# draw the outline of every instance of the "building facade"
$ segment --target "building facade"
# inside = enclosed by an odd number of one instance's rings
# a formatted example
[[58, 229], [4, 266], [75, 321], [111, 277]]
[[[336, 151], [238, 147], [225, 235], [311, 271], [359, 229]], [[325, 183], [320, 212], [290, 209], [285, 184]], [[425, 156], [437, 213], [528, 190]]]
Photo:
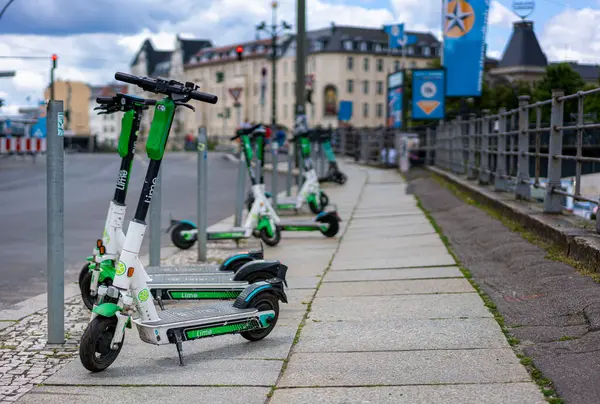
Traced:
[[[82, 82], [66, 81], [58, 80], [54, 82], [55, 90], [55, 100], [63, 100], [64, 104], [65, 120], [64, 127], [66, 136], [72, 135], [79, 136], [90, 136], [89, 121], [89, 102], [91, 91], [88, 85]], [[45, 89], [45, 98], [50, 100], [50, 88]]]
[[[200, 90], [220, 96], [217, 105], [194, 103], [196, 113], [181, 108], [173, 126], [171, 141], [179, 142], [189, 133], [196, 134], [199, 128], [205, 128], [208, 135], [228, 137], [242, 121], [271, 123], [273, 110], [272, 80], [273, 76], [271, 38], [213, 48], [209, 41], [190, 41], [177, 38], [174, 52], [156, 51], [147, 39], [132, 63], [131, 70], [133, 74], [149, 76], [163, 76], [199, 84]], [[386, 95], [385, 82], [388, 74], [402, 69], [429, 67], [440, 55], [440, 43], [432, 33], [407, 32], [416, 37], [416, 42], [407, 46], [403, 55], [402, 50], [389, 50], [387, 34], [383, 30], [333, 25], [327, 28], [307, 32], [308, 52], [305, 82], [312, 102], [305, 105], [310, 126], [338, 127], [337, 112], [340, 101], [353, 101], [352, 126], [379, 126], [385, 123]], [[288, 128], [293, 126], [295, 106], [295, 83], [296, 39], [293, 34], [277, 38], [275, 84], [276, 123]], [[243, 58], [239, 62], [236, 50], [238, 46], [243, 46]], [[146, 114], [144, 134], [149, 126], [151, 114]], [[130, 92], [149, 97], [136, 88], [130, 88]], [[189, 42], [198, 47], [195, 51]], [[233, 95], [238, 95], [237, 103]]]

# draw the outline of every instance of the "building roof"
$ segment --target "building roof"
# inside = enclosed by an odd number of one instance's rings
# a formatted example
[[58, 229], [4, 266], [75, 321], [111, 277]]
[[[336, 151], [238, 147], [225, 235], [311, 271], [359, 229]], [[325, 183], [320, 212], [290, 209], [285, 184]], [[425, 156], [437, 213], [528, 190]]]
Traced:
[[[307, 32], [307, 37], [311, 43], [309, 48], [311, 52], [359, 52], [388, 54], [388, 36], [383, 29], [345, 26], [337, 26], [333, 24], [330, 27]], [[435, 48], [439, 49], [440, 43], [434, 35], [429, 33], [407, 31], [406, 34], [416, 37], [416, 43], [408, 45], [409, 53], [412, 48], [413, 53], [406, 55], [412, 57], [434, 57], [438, 56], [437, 51], [433, 52], [431, 48]], [[352, 49], [347, 49], [343, 43], [347, 41], [352, 41]], [[400, 54], [400, 50], [394, 50], [395, 54]], [[424, 48], [430, 49], [424, 52]]]
[[548, 63], [546, 56], [542, 50], [533, 29], [533, 21], [523, 21], [514, 22], [511, 37], [500, 61], [498, 65], [499, 68], [520, 66], [535, 67], [546, 67]]
[[553, 62], [552, 65], [563, 63], [568, 63], [574, 71], [580, 74], [580, 75], [584, 81], [589, 82], [597, 81], [600, 77], [600, 66], [596, 65], [580, 64], [576, 62]]
[[155, 50], [150, 40], [151, 39], [146, 39], [140, 49], [136, 54], [131, 64], [133, 66], [138, 63], [139, 57], [142, 51], [146, 51], [146, 70], [150, 76], [154, 76], [154, 73], [157, 66], [160, 62], [170, 61], [172, 53], [172, 51], [159, 51]]
[[191, 58], [193, 56], [201, 50], [205, 48], [209, 48], [213, 46], [212, 42], [209, 40], [181, 39], [178, 35], [177, 40], [181, 43], [182, 55], [183, 60], [182, 61], [183, 64], [187, 63]]
[[90, 95], [90, 99], [94, 99], [98, 97], [107, 97], [116, 95], [117, 92], [127, 94], [127, 85], [119, 82], [115, 82], [107, 85], [99, 86], [90, 86], [91, 93]]

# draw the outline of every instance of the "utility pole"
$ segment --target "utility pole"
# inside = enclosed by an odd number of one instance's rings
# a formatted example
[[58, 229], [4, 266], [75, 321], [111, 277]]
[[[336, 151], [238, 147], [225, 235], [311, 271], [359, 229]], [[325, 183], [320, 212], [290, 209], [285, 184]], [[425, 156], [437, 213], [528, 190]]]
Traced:
[[261, 22], [256, 28], [257, 32], [264, 31], [271, 36], [271, 44], [272, 50], [271, 54], [272, 60], [272, 78], [271, 82], [272, 88], [272, 114], [271, 123], [274, 131], [277, 120], [277, 107], [276, 74], [277, 48], [277, 36], [285, 30], [288, 30], [292, 28], [287, 22], [283, 21], [281, 22], [281, 26], [277, 24], [277, 14], [276, 12], [278, 5], [277, 1], [273, 1], [271, 4], [273, 12], [272, 13], [272, 22], [270, 26], [267, 26], [266, 22]]
[[52, 64], [50, 78], [50, 100], [55, 100], [55, 95], [54, 76], [54, 72], [56, 68], [57, 62], [57, 55], [53, 53], [52, 58]]
[[305, 93], [306, 62], [307, 58], [306, 45], [306, 0], [297, 0], [297, 17], [296, 62], [296, 82], [295, 95], [296, 99], [295, 116], [296, 117], [306, 114], [305, 107], [306, 100]]

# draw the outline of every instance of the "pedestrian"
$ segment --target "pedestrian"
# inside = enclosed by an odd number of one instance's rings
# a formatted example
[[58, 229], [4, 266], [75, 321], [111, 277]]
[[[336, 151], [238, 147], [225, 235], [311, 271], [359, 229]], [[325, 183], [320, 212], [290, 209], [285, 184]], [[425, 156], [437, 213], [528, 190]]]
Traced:
[[276, 134], [276, 139], [279, 149], [281, 149], [284, 145], [286, 141], [286, 134], [282, 127], [280, 126]]

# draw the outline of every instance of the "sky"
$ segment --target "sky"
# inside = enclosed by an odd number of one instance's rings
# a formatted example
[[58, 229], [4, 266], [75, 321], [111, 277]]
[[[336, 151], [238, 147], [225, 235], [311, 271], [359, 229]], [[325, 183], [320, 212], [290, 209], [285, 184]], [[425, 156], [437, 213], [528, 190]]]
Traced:
[[[15, 78], [0, 78], [0, 96], [8, 106], [3, 109], [3, 113], [13, 113], [22, 105], [30, 105], [43, 97], [43, 90], [49, 81], [50, 54], [59, 54], [59, 66], [55, 75], [61, 79], [77, 80], [96, 85], [110, 83], [115, 71], [128, 71], [131, 61], [144, 40], [150, 37], [157, 48], [168, 50], [173, 49], [176, 33], [184, 37], [210, 39], [216, 45], [225, 45], [255, 38], [255, 25], [262, 21], [271, 19], [271, 0], [14, 0], [0, 20], [0, 56], [48, 56], [47, 60], [0, 58], [0, 70], [17, 70]], [[537, 0], [531, 19], [542, 48], [550, 61], [571, 60], [586, 63], [600, 63], [600, 0]], [[307, 25], [309, 30], [329, 26], [333, 20], [335, 24], [381, 28], [384, 23], [404, 22], [406, 30], [434, 32], [439, 38], [441, 30], [441, 0], [307, 0]], [[500, 58], [510, 36], [512, 23], [519, 18], [511, 11], [512, 0], [491, 0], [487, 34], [488, 56]], [[278, 18], [296, 25], [295, 0], [279, 0]], [[0, 0], [0, 9], [7, 4], [9, 0]]]

